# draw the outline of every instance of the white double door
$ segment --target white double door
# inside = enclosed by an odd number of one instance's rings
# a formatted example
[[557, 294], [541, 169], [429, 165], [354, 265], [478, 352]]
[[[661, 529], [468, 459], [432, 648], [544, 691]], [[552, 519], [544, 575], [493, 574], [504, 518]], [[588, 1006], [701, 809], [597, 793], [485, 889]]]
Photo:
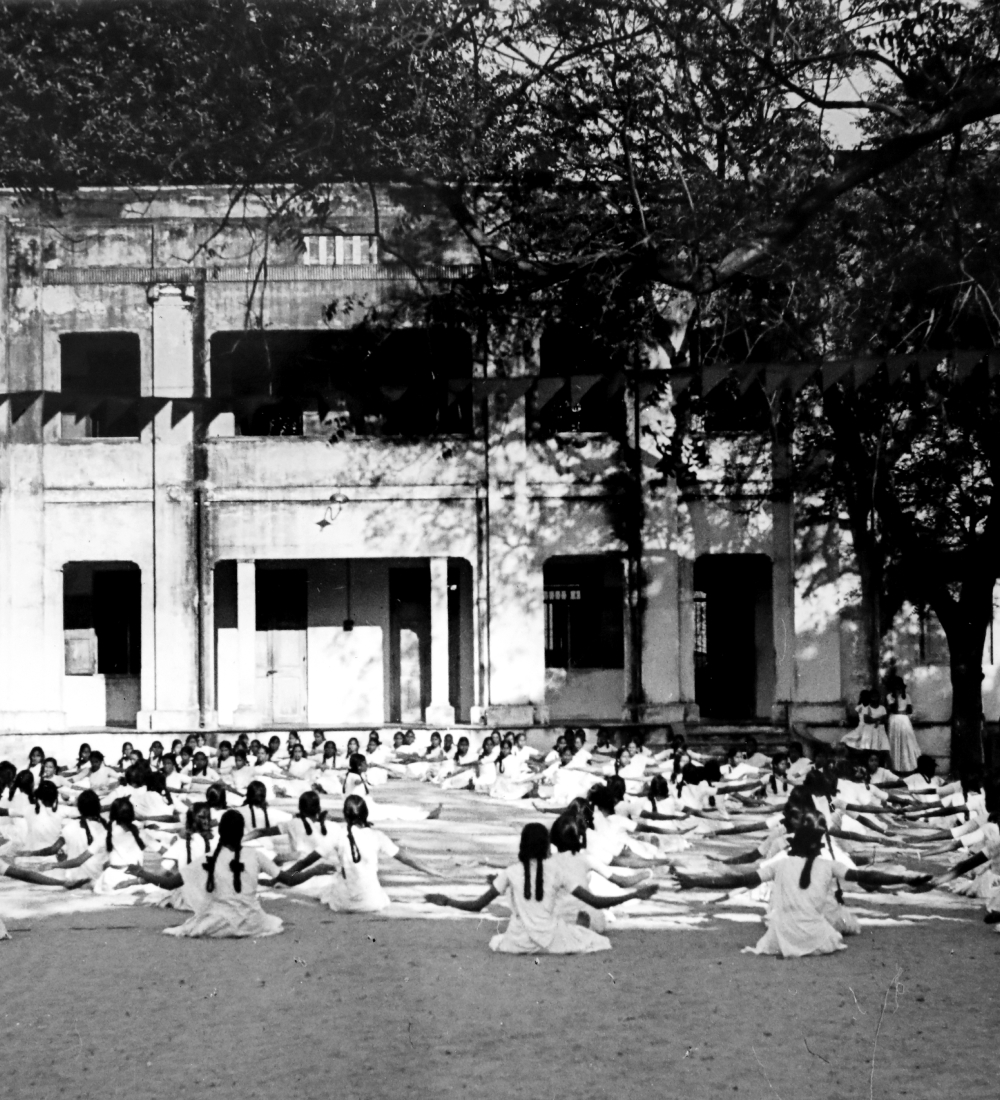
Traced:
[[273, 629], [256, 631], [256, 708], [264, 723], [285, 724], [305, 724], [307, 715], [307, 632], [303, 629]]

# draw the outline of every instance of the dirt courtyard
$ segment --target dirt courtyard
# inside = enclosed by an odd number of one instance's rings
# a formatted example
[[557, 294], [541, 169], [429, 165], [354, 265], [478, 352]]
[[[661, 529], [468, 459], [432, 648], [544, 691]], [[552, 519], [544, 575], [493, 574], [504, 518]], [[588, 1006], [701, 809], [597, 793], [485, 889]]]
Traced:
[[[395, 903], [387, 916], [342, 916], [286, 892], [266, 894], [264, 907], [286, 919], [284, 935], [259, 941], [177, 941], [159, 932], [183, 916], [120, 899], [110, 908], [100, 899], [36, 888], [0, 890], [0, 908], [13, 939], [0, 945], [2, 1096], [13, 1098], [213, 1098], [332, 1097], [343, 1100], [450, 1095], [491, 1098], [741, 1098], [779, 1100], [994, 1098], [1000, 1095], [1000, 1013], [997, 1006], [1000, 938], [982, 923], [978, 905], [937, 895], [892, 899], [878, 895], [848, 898], [866, 916], [862, 934], [837, 956], [788, 961], [739, 954], [762, 933], [759, 906], [712, 907], [712, 899], [668, 891], [611, 926], [612, 952], [580, 958], [495, 956], [485, 947], [497, 918], [424, 908], [422, 892], [442, 887], [396, 865], [383, 878]], [[385, 829], [449, 876], [444, 889], [469, 896], [483, 889], [484, 861], [511, 857], [521, 821], [539, 817], [527, 807], [499, 807], [470, 797], [449, 799], [443, 821]]]

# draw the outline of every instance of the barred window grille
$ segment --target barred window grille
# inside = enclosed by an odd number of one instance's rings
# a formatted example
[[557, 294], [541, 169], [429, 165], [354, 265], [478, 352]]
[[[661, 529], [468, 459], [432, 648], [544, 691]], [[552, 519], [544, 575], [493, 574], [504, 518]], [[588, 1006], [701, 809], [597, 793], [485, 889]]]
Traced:
[[547, 667], [565, 668], [569, 666], [571, 647], [571, 605], [582, 600], [582, 589], [578, 586], [560, 586], [558, 587], [546, 587], [544, 593], [545, 617], [545, 646]]
[[707, 665], [708, 657], [707, 632], [707, 595], [705, 591], [696, 590], [693, 594], [694, 618], [694, 651], [696, 667], [703, 667]]
[[378, 238], [373, 235], [353, 235], [333, 234], [308, 236], [304, 238], [305, 251], [302, 262], [306, 265], [352, 266], [379, 264]]

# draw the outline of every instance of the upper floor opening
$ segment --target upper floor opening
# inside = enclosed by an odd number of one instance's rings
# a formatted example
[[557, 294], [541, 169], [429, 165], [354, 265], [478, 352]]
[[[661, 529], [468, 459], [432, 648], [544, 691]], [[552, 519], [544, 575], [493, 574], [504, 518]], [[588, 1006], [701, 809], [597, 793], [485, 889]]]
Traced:
[[140, 396], [141, 376], [141, 355], [139, 335], [133, 332], [66, 332], [60, 336], [61, 393], [74, 399], [74, 410], [61, 413], [61, 439], [108, 438], [136, 438], [140, 435], [141, 424], [135, 400]]
[[211, 395], [236, 398], [235, 432], [240, 435], [319, 436], [329, 438], [356, 436], [420, 437], [444, 434], [469, 435], [472, 427], [471, 395], [450, 393], [448, 380], [472, 377], [472, 344], [467, 332], [451, 328], [405, 328], [382, 334], [361, 328], [346, 331], [284, 330], [216, 332], [210, 339]]

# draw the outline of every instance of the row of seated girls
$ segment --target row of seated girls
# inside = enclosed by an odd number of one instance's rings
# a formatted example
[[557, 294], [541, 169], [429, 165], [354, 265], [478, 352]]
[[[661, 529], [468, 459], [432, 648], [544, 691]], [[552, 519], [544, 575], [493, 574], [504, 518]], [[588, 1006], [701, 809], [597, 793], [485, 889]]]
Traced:
[[[599, 735], [591, 749], [586, 730], [569, 729], [546, 755], [530, 747], [524, 734], [434, 734], [421, 746], [412, 733], [396, 733], [385, 746], [378, 732], [339, 745], [317, 730], [308, 746], [295, 735], [256, 741], [244, 736], [211, 748], [199, 734], [169, 748], [152, 743], [147, 757], [131, 745], [111, 762], [83, 747], [75, 767], [64, 769], [34, 749], [24, 770], [0, 762], [0, 874], [40, 886], [145, 891], [144, 900], [191, 915], [170, 934], [185, 936], [257, 936], [278, 933], [282, 922], [261, 909], [257, 883], [298, 891], [340, 911], [374, 912], [390, 903], [378, 875], [380, 861], [395, 859], [422, 875], [436, 874], [378, 828], [380, 823], [433, 819], [437, 810], [376, 800], [372, 790], [400, 778], [468, 791], [468, 798], [526, 799], [557, 818], [550, 831], [537, 821], [522, 834], [518, 863], [498, 870], [486, 892], [472, 899], [432, 894], [426, 900], [472, 910], [505, 905], [514, 915], [506, 931], [493, 941], [494, 950], [575, 952], [605, 949], [612, 907], [652, 895], [651, 874], [672, 873], [680, 886], [749, 890], [770, 903], [768, 930], [753, 951], [791, 955], [837, 951], [857, 925], [841, 901], [844, 884], [912, 889], [940, 886], [983, 897], [990, 922], [1000, 924], [1000, 839], [990, 787], [975, 779], [945, 785], [937, 778], [933, 758], [919, 757], [916, 770], [904, 777], [888, 770], [876, 751], [854, 761], [840, 747], [807, 760], [796, 743], [786, 753], [762, 754], [751, 737], [719, 759], [693, 753], [679, 736], [654, 753], [637, 738]], [[951, 867], [933, 879], [891, 866], [869, 869], [873, 851], [939, 858]], [[704, 869], [704, 853], [714, 837], [745, 833], [763, 837], [721, 869]]]

